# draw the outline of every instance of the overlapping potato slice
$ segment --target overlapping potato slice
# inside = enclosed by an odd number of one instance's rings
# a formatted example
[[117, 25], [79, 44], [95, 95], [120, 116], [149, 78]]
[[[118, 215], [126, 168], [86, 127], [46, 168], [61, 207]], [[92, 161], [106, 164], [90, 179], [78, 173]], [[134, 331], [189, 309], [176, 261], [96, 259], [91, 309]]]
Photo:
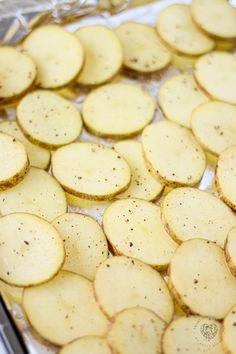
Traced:
[[225, 252], [226, 260], [231, 271], [234, 276], [236, 277], [236, 228], [234, 227], [229, 231], [226, 242], [225, 243]]
[[235, 354], [236, 352], [236, 306], [234, 306], [228, 313], [225, 318], [223, 322], [223, 326], [222, 337], [223, 347], [225, 351], [225, 353], [230, 354]]
[[59, 354], [86, 354], [90, 353], [95, 354], [112, 354], [110, 347], [109, 347], [105, 338], [96, 336], [84, 336], [68, 344], [62, 348], [59, 352]]
[[3, 298], [7, 303], [8, 304], [12, 302], [19, 304], [21, 304], [22, 300], [23, 293], [23, 289], [22, 287], [10, 285], [1, 280], [0, 281], [0, 291], [1, 295]]

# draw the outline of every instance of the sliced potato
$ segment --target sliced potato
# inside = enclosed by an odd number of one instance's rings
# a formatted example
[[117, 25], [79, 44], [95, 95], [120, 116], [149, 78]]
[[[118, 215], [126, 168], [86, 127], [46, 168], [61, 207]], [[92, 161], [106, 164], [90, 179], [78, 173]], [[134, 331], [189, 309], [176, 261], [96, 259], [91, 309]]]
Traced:
[[134, 85], [123, 83], [117, 83], [113, 84], [107, 84], [89, 93], [83, 104], [82, 112], [84, 123], [87, 129], [94, 134], [105, 137], [120, 138], [131, 136], [139, 133], [153, 118], [155, 110], [155, 104], [153, 99], [150, 94], [139, 87]]
[[234, 49], [235, 45], [235, 41], [233, 40], [219, 40], [219, 38], [216, 42], [216, 46], [215, 50], [224, 51], [230, 51]]
[[148, 309], [141, 307], [134, 307], [123, 311], [116, 315], [109, 330], [107, 337], [108, 342], [114, 353], [131, 354], [161, 354], [161, 338], [164, 332], [166, 325], [167, 324], [153, 312]]
[[67, 206], [65, 195], [62, 189], [55, 179], [45, 171], [37, 168], [31, 167], [30, 171], [24, 179], [16, 186], [6, 191], [0, 192], [0, 214], [5, 215], [17, 212], [22, 212], [34, 214], [50, 221], [54, 219], [58, 216], [66, 212]]
[[11, 285], [22, 286], [24, 287], [39, 284], [52, 278], [60, 269], [64, 261], [65, 254], [62, 240], [56, 230], [46, 221], [34, 215], [23, 213], [14, 213], [0, 218], [0, 278], [4, 281]]
[[114, 77], [122, 66], [123, 54], [121, 45], [114, 31], [105, 26], [99, 25], [80, 27], [75, 33], [79, 39], [85, 51], [85, 63], [77, 79], [77, 83], [85, 85], [97, 85], [105, 82]]
[[29, 165], [28, 157], [25, 148], [21, 142], [9, 135], [0, 132], [0, 191], [8, 189], [16, 185], [24, 179], [28, 171]]
[[188, 74], [180, 74], [172, 77], [162, 84], [159, 91], [158, 98], [158, 102], [160, 107], [164, 114], [168, 119], [186, 127], [189, 128], [191, 127], [191, 115], [194, 109], [201, 104], [210, 100], [208, 98], [206, 95], [200, 88], [195, 81], [192, 75]]
[[52, 170], [53, 174], [66, 191], [76, 196], [87, 199], [96, 200], [102, 200], [111, 199], [117, 194], [127, 189], [129, 185], [131, 177], [131, 173], [128, 164], [112, 149], [100, 144], [85, 142], [83, 143], [76, 143], [68, 145], [57, 150], [52, 157]]
[[219, 246], [223, 247], [228, 233], [232, 227], [236, 226], [236, 218], [234, 214], [227, 205], [210, 193], [193, 188], [178, 188], [170, 192], [163, 200], [161, 208], [162, 218], [168, 232], [176, 242], [181, 243], [187, 240], [195, 238], [201, 238], [216, 242]]
[[155, 29], [148, 25], [134, 22], [124, 22], [116, 29], [116, 33], [120, 40], [123, 47], [124, 53], [124, 64], [126, 67], [142, 73], [148, 73], [156, 71], [162, 69], [167, 66], [170, 62], [171, 58], [170, 52], [166, 49], [158, 37]]
[[50, 151], [47, 150], [33, 144], [28, 140], [26, 139], [24, 135], [21, 131], [16, 121], [5, 120], [1, 122], [0, 123], [0, 132], [10, 135], [14, 137], [20, 141], [25, 147], [30, 163], [30, 165], [36, 167], [44, 169], [46, 169], [49, 167], [51, 155], [50, 157]]
[[39, 286], [32, 287], [24, 290], [23, 299], [23, 306], [27, 316], [33, 328], [45, 339], [58, 345], [64, 345], [80, 337], [91, 335], [95, 335], [102, 336], [106, 333], [109, 322], [98, 306], [93, 293], [93, 286], [90, 281], [83, 277], [73, 273], [65, 271], [61, 271], [56, 277], [46, 283]]
[[172, 298], [165, 282], [159, 273], [147, 265], [137, 260], [122, 256], [114, 256], [103, 263], [98, 269], [95, 275], [94, 285], [95, 295], [103, 311], [110, 317], [112, 317], [122, 310], [132, 307], [139, 306], [145, 307], [155, 312], [160, 318], [166, 322], [170, 322], [172, 318], [174, 309]]
[[223, 250], [213, 242], [201, 239], [195, 239], [186, 241], [178, 247], [170, 263], [169, 276], [169, 280], [168, 284], [175, 298], [181, 305], [186, 313], [190, 313], [222, 320], [226, 314], [235, 303], [236, 295], [236, 280], [231, 273], [228, 267], [225, 259]]
[[215, 42], [201, 31], [199, 29], [192, 20], [190, 8], [188, 5], [182, 4], [174, 4], [169, 6], [168, 6], [161, 10], [157, 19], [157, 29], [160, 36], [166, 43], [178, 52], [189, 55], [200, 55], [210, 51], [214, 48]]
[[236, 306], [234, 306], [229, 312], [226, 316], [223, 322], [223, 327], [222, 336], [223, 346], [226, 354], [236, 354]]
[[209, 54], [207, 54], [198, 59], [195, 66], [195, 76], [197, 80], [201, 87], [209, 93], [213, 98], [230, 103], [236, 104], [236, 93], [235, 89], [236, 83], [236, 59], [234, 55], [230, 53], [216, 51]]
[[226, 260], [231, 271], [234, 276], [236, 277], [236, 228], [234, 227], [229, 231], [225, 245], [225, 252]]
[[[138, 259], [156, 268], [161, 270], [169, 264], [177, 245], [166, 232], [161, 220], [160, 207], [149, 202], [139, 199], [124, 199], [113, 203], [105, 210], [103, 218], [103, 227], [106, 235], [115, 254], [120, 254]], [[235, 226], [236, 224], [236, 217], [235, 219]]]
[[153, 177], [146, 167], [142, 151], [142, 147], [140, 143], [136, 141], [128, 140], [118, 142], [114, 146], [115, 150], [127, 161], [131, 170], [131, 182], [128, 189], [124, 192], [115, 197], [119, 199], [130, 198], [138, 198], [150, 201], [155, 200], [162, 192], [164, 187]]
[[104, 206], [108, 204], [110, 202], [108, 201], [96, 201], [83, 199], [66, 192], [67, 193], [65, 193], [68, 204], [72, 206], [73, 207], [84, 209], [87, 209], [95, 207]]
[[98, 267], [108, 256], [108, 248], [106, 238], [101, 228], [97, 222], [89, 216], [76, 213], [65, 213], [54, 220], [52, 224], [56, 229], [63, 240], [66, 253], [65, 262], [62, 269], [76, 273], [92, 280], [94, 277], [95, 272]]
[[59, 352], [59, 354], [86, 354], [90, 353], [95, 354], [112, 354], [110, 347], [109, 347], [105, 338], [96, 336], [86, 336], [78, 339], [68, 344], [62, 348]]
[[197, 58], [196, 56], [189, 56], [177, 53], [172, 51], [171, 60], [172, 65], [179, 70], [188, 70], [193, 69]]
[[6, 299], [6, 301], [11, 303], [13, 302], [19, 304], [21, 304], [23, 295], [23, 288], [10, 285], [0, 280], [0, 292], [4, 299], [4, 302]]
[[213, 36], [221, 38], [226, 39], [236, 38], [236, 11], [235, 7], [231, 6], [227, 0], [192, 0], [191, 11], [194, 20], [201, 29], [206, 32]]
[[142, 137], [142, 143], [147, 165], [150, 169], [153, 175], [165, 185], [172, 187], [181, 186], [192, 186], [197, 184], [201, 179], [206, 166], [206, 158], [202, 149], [189, 130], [176, 124], [176, 123], [168, 121], [159, 121], [158, 123], [150, 125], [144, 129]]
[[221, 323], [215, 320], [198, 316], [192, 316], [188, 317], [184, 317], [176, 319], [170, 323], [164, 334], [162, 341], [163, 354], [177, 354], [180, 352], [188, 352], [192, 354], [224, 354], [221, 338], [221, 331], [222, 327]]
[[37, 86], [44, 88], [59, 88], [67, 85], [75, 79], [79, 73], [82, 67], [84, 59], [84, 51], [78, 39], [75, 35], [65, 30], [64, 28], [57, 25], [46, 25], [33, 30], [23, 42], [23, 48], [25, 53], [29, 54], [37, 65], [38, 73], [36, 82]]
[[49, 149], [54, 149], [66, 144], [73, 142], [79, 135], [82, 129], [82, 122], [78, 108], [71, 102], [65, 99], [59, 95], [53, 92], [42, 90], [37, 90], [27, 95], [22, 99], [17, 108], [17, 121], [25, 136], [33, 143]]

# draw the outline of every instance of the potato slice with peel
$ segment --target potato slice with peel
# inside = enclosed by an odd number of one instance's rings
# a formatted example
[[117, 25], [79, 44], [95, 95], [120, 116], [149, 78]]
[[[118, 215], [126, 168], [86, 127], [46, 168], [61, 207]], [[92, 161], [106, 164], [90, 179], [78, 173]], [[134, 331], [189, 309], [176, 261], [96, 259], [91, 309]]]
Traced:
[[124, 192], [116, 196], [116, 198], [120, 199], [131, 198], [138, 198], [150, 201], [157, 199], [161, 194], [164, 188], [151, 174], [146, 167], [142, 151], [142, 145], [136, 141], [127, 140], [118, 142], [114, 146], [115, 150], [127, 161], [131, 170], [131, 182], [128, 189]]
[[180, 352], [188, 352], [192, 354], [224, 354], [221, 337], [221, 333], [222, 327], [221, 323], [215, 320], [199, 316], [191, 316], [187, 317], [184, 317], [173, 320], [169, 325], [164, 334], [162, 341], [163, 354], [177, 354]]
[[65, 271], [61, 271], [56, 277], [46, 283], [39, 286], [32, 287], [24, 290], [23, 299], [23, 306], [29, 321], [34, 329], [45, 339], [57, 345], [64, 345], [76, 339], [84, 336], [93, 335], [104, 336], [107, 330], [109, 322], [100, 309], [95, 299], [93, 291], [93, 286], [90, 281], [83, 277], [73, 273]]
[[228, 267], [225, 259], [224, 252], [220, 247], [213, 242], [201, 239], [195, 239], [186, 241], [178, 247], [171, 261], [169, 271], [169, 280], [168, 284], [175, 298], [183, 308], [185, 312], [218, 319], [223, 319], [231, 307], [235, 304], [236, 292], [236, 280], [231, 273]]
[[123, 47], [124, 53], [124, 64], [126, 67], [142, 73], [148, 73], [156, 71], [162, 69], [167, 66], [170, 62], [171, 58], [170, 52], [166, 49], [158, 37], [155, 29], [148, 25], [140, 23], [132, 22], [125, 22], [120, 25], [115, 31], [119, 38]]
[[25, 178], [29, 168], [29, 163], [27, 154], [25, 148], [22, 143], [13, 137], [4, 133], [0, 133], [0, 167], [1, 165], [0, 172], [0, 191], [3, 191], [12, 187], [16, 185], [20, 182]]
[[188, 74], [180, 74], [172, 77], [162, 84], [159, 91], [158, 98], [158, 102], [160, 107], [166, 118], [188, 128], [192, 127], [191, 126], [191, 115], [194, 109], [201, 104], [210, 100], [208, 98], [206, 95], [197, 84], [192, 75]]
[[213, 98], [222, 101], [229, 103], [236, 104], [236, 93], [235, 89], [236, 83], [236, 59], [234, 55], [230, 53], [216, 51], [205, 55], [198, 59], [195, 66], [195, 77], [200, 86]]
[[236, 354], [236, 306], [234, 306], [228, 313], [224, 319], [223, 324], [222, 338], [223, 344], [224, 349], [226, 354]]
[[203, 147], [208, 151], [213, 154], [218, 155], [227, 148], [236, 144], [236, 106], [222, 102], [215, 101], [211, 101], [201, 105], [194, 110], [192, 114], [192, 121], [191, 119], [192, 130], [196, 138]]
[[225, 244], [225, 252], [226, 260], [231, 271], [234, 276], [236, 277], [236, 226], [229, 231]]
[[86, 336], [78, 339], [68, 344], [62, 348], [59, 352], [59, 354], [86, 354], [90, 353], [95, 354], [112, 354], [110, 347], [109, 347], [105, 338], [96, 336]]
[[77, 79], [77, 83], [84, 85], [96, 85], [104, 83], [115, 76], [122, 66], [123, 56], [122, 48], [118, 38], [114, 32], [108, 27], [100, 25], [94, 25], [90, 26], [85, 26], [78, 29], [75, 33], [82, 45], [85, 52], [85, 63]]
[[102, 200], [111, 199], [117, 194], [127, 189], [129, 185], [131, 177], [130, 168], [124, 159], [112, 149], [100, 144], [85, 142], [83, 143], [76, 143], [68, 145], [57, 150], [52, 157], [52, 171], [54, 176], [67, 192], [76, 196], [87, 199], [96, 200]]
[[141, 307], [135, 307], [124, 310], [116, 315], [108, 332], [107, 337], [108, 342], [114, 353], [131, 354], [161, 354], [161, 339], [165, 329], [166, 323], [153, 312], [151, 310]]
[[24, 180], [14, 187], [6, 191], [0, 192], [0, 213], [4, 215], [17, 212], [23, 212], [37, 215], [49, 221], [66, 212], [67, 206], [65, 195], [61, 187], [53, 177], [45, 171], [37, 168], [32, 167]]
[[44, 169], [46, 169], [49, 167], [50, 161], [51, 156], [49, 151], [33, 144], [28, 140], [26, 139], [24, 135], [21, 131], [16, 121], [5, 120], [1, 122], [0, 123], [0, 132], [10, 135], [14, 137], [20, 141], [25, 147], [30, 163], [30, 165], [36, 167]]
[[91, 280], [94, 278], [95, 271], [101, 263], [107, 259], [108, 255], [108, 248], [106, 238], [99, 224], [92, 218], [86, 215], [75, 213], [65, 213], [54, 220], [52, 224], [56, 229], [63, 240], [66, 253], [65, 262], [63, 266], [63, 269], [79, 274]]
[[103, 225], [104, 231], [115, 254], [128, 256], [138, 259], [155, 268], [161, 270], [165, 269], [170, 262], [177, 245], [166, 232], [161, 220], [160, 207], [144, 200], [131, 198], [133, 199], [125, 199], [112, 203], [105, 211], [103, 218]]
[[65, 254], [62, 240], [56, 230], [46, 221], [34, 215], [23, 213], [14, 213], [0, 218], [0, 278], [8, 284], [25, 287], [39, 284], [52, 278], [60, 269], [63, 265]]
[[206, 166], [206, 158], [202, 149], [189, 130], [176, 124], [176, 123], [165, 120], [166, 121], [160, 121], [145, 128], [142, 135], [142, 141], [144, 153], [147, 165], [153, 175], [163, 184], [171, 187], [182, 186], [192, 186], [197, 184], [201, 179]]
[[229, 207], [213, 195], [205, 191], [194, 188], [185, 187], [172, 190], [163, 200], [161, 207], [162, 220], [168, 232], [176, 242], [181, 243], [189, 239], [200, 238], [215, 242], [223, 248], [228, 234], [232, 227], [236, 226], [236, 217]]
[[102, 206], [108, 205], [111, 202], [107, 201], [95, 201], [83, 199], [73, 195], [66, 192], [67, 193], [65, 193], [68, 204], [72, 206], [73, 207], [84, 209], [92, 208]]
[[95, 295], [103, 311], [110, 317], [112, 317], [122, 310], [132, 307], [139, 306], [145, 307], [155, 312], [160, 318], [166, 322], [170, 322], [172, 318], [174, 309], [172, 298], [165, 282], [159, 273], [147, 265], [137, 260], [122, 256], [114, 256], [103, 263], [98, 269], [95, 275], [94, 285]]
[[105, 137], [118, 138], [124, 138], [138, 134], [153, 118], [155, 111], [155, 104], [151, 95], [140, 87], [134, 85], [123, 83], [114, 83], [105, 85], [94, 90], [85, 98], [82, 109], [83, 120], [86, 128], [93, 134]]
[[50, 149], [54, 149], [72, 142], [77, 139], [81, 132], [82, 128], [82, 122], [79, 111], [75, 104], [53, 92], [44, 90], [37, 90], [27, 95], [22, 99], [17, 108], [17, 121], [25, 136], [34, 144]]
[[38, 87], [47, 88], [59, 88], [67, 85], [75, 79], [79, 73], [82, 67], [84, 59], [84, 51], [78, 39], [75, 35], [65, 30], [64, 28], [57, 25], [48, 25], [39, 27], [31, 32], [23, 42], [23, 46], [24, 52], [28, 54], [35, 62], [37, 66], [38, 72], [36, 83]]
[[201, 55], [212, 50], [215, 46], [215, 42], [201, 31], [199, 29], [196, 25], [192, 19], [191, 15], [190, 6], [183, 4], [175, 4], [168, 6], [161, 10], [157, 19], [157, 29], [160, 36], [167, 44], [178, 52], [189, 55]]

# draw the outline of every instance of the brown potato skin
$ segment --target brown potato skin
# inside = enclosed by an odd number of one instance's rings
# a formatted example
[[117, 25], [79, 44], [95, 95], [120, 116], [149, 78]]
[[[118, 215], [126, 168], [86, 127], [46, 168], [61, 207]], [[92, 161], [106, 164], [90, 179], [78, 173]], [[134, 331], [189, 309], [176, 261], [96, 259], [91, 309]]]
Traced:
[[16, 185], [22, 181], [27, 173], [28, 173], [30, 166], [29, 159], [27, 159], [27, 161], [25, 165], [20, 172], [16, 173], [13, 177], [6, 180], [0, 182], [0, 191], [3, 191], [15, 186]]

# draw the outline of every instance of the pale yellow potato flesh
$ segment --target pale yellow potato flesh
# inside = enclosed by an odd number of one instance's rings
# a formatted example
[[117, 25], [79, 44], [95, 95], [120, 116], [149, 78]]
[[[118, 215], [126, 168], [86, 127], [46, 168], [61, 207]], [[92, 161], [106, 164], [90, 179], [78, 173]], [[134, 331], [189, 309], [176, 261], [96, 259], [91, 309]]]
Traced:
[[236, 228], [234, 227], [229, 231], [225, 245], [225, 252], [226, 260], [231, 271], [234, 276], [236, 277]]
[[172, 50], [171, 53], [172, 57], [171, 58], [171, 63], [173, 66], [173, 67], [178, 69], [179, 70], [188, 70], [193, 69], [197, 58], [196, 56], [189, 56], [177, 53]]
[[10, 285], [1, 280], [0, 281], [0, 292], [4, 299], [5, 300], [8, 302], [12, 303], [13, 302], [19, 304], [21, 304], [23, 295], [23, 288], [21, 287]]
[[90, 353], [95, 354], [112, 354], [111, 349], [108, 345], [106, 340], [104, 337], [92, 336], [86, 336], [81, 338], [80, 338], [68, 344], [62, 348], [59, 352], [59, 354], [86, 354]]
[[224, 319], [223, 324], [222, 338], [224, 351], [228, 354], [236, 354], [236, 306], [234, 306], [228, 313]]
[[68, 204], [72, 206], [73, 207], [85, 209], [102, 206], [104, 206], [109, 203], [111, 202], [107, 201], [98, 201], [83, 199], [66, 192], [65, 193]]

